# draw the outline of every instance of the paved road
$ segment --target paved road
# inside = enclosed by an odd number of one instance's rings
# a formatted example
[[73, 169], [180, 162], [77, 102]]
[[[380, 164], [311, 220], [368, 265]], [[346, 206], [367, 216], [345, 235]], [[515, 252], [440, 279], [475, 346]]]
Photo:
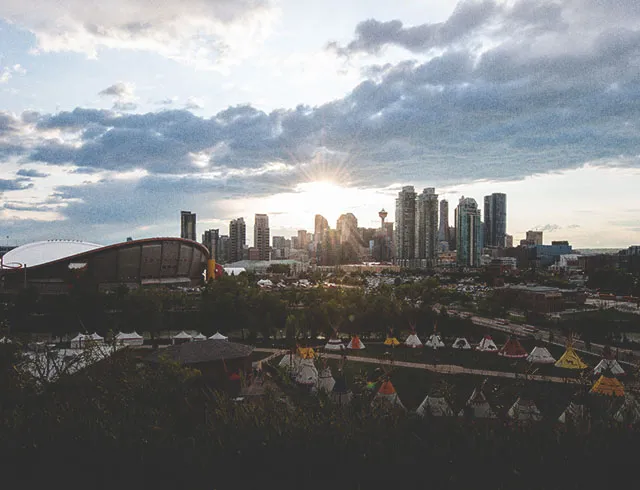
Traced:
[[[420, 363], [397, 361], [389, 361], [377, 358], [371, 358], [356, 356], [347, 356], [347, 361], [385, 365], [390, 365], [402, 367], [426, 370], [443, 374], [467, 374], [491, 377], [496, 377], [537, 381], [543, 381], [559, 383], [570, 383], [575, 384], [581, 381], [571, 378], [564, 378], [552, 376], [533, 375], [529, 375], [518, 373], [494, 371], [466, 368], [461, 366], [453, 365], [437, 365]], [[255, 350], [259, 352], [272, 352], [273, 354], [269, 359], [288, 353], [288, 350], [284, 350], [264, 348], [256, 348]], [[323, 357], [331, 359], [342, 359], [342, 356], [338, 354], [323, 353]]]

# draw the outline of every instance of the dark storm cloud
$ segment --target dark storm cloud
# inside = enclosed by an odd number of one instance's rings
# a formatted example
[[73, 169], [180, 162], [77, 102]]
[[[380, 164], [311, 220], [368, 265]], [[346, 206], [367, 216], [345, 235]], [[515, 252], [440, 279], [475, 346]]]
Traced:
[[47, 177], [50, 175], [48, 174], [34, 169], [30, 169], [20, 168], [16, 173], [18, 176], [34, 178], [42, 178]]

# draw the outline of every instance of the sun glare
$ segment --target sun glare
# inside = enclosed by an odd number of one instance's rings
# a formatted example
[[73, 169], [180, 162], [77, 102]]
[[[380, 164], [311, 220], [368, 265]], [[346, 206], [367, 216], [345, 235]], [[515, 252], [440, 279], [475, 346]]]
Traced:
[[314, 181], [316, 182], [301, 183], [296, 188], [295, 196], [297, 196], [296, 200], [299, 204], [301, 211], [303, 208], [306, 214], [321, 214], [331, 222], [335, 221], [340, 215], [346, 212], [346, 208], [350, 208], [357, 203], [357, 199], [354, 200], [356, 192], [329, 181]]

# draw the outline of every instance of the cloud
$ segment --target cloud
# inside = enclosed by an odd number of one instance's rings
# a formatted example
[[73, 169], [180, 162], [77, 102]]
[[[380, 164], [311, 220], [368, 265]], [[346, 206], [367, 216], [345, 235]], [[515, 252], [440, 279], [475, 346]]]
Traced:
[[113, 110], [118, 111], [126, 112], [127, 111], [133, 111], [137, 108], [137, 104], [130, 102], [120, 101], [116, 101], [113, 105]]
[[550, 232], [554, 232], [559, 230], [563, 228], [559, 225], [555, 224], [547, 224], [543, 225], [536, 225], [533, 229], [537, 231]]
[[581, 228], [581, 226], [577, 224], [572, 224], [565, 227], [568, 229], [576, 229]]
[[19, 64], [14, 64], [14, 65], [2, 68], [0, 68], [0, 84], [7, 83], [15, 74], [22, 75], [26, 75], [26, 70]]
[[34, 178], [42, 178], [47, 177], [50, 175], [49, 174], [33, 169], [28, 169], [20, 168], [16, 173], [18, 176]]
[[118, 82], [98, 92], [100, 96], [111, 96], [115, 97], [119, 99], [129, 99], [134, 97], [135, 88], [133, 84], [122, 82]]
[[243, 55], [248, 48], [263, 40], [270, 31], [270, 27], [278, 12], [267, 0], [170, 0], [163, 2], [160, 9], [156, 3], [145, 0], [117, 0], [107, 3], [96, 0], [68, 0], [62, 9], [57, 3], [38, 0], [4, 0], [0, 5], [0, 18], [28, 29], [35, 35], [38, 52], [58, 52], [69, 51], [83, 53], [95, 58], [102, 48], [127, 49], [152, 51], [181, 62], [208, 66]]
[[31, 188], [33, 185], [28, 178], [19, 178], [14, 180], [6, 179], [0, 179], [0, 193], [6, 191], [22, 190]]
[[204, 107], [203, 103], [200, 98], [193, 97], [189, 97], [186, 102], [185, 107], [185, 109], [189, 109], [194, 110], [203, 109]]

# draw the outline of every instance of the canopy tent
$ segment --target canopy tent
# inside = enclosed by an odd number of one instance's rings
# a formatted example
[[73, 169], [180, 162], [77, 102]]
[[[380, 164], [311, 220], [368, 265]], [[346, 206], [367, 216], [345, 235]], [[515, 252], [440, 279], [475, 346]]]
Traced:
[[415, 333], [413, 333], [409, 335], [405, 341], [405, 345], [408, 347], [414, 348], [418, 348], [423, 347], [423, 344]]
[[497, 346], [496, 345], [492, 339], [490, 335], [486, 335], [481, 341], [477, 347], [476, 346], [476, 350], [483, 352], [497, 352], [498, 350]]
[[593, 372], [594, 375], [600, 375], [608, 371], [613, 375], [624, 375], [625, 371], [617, 361], [618, 360], [603, 358], [594, 369]]
[[540, 347], [536, 346], [527, 357], [527, 361], [534, 364], [554, 364], [556, 361], [550, 353], [546, 347]]
[[341, 406], [343, 405], [347, 405], [351, 402], [352, 398], [352, 393], [347, 386], [345, 377], [343, 371], [339, 370], [335, 377], [335, 383], [331, 392], [331, 398], [334, 403]]
[[469, 350], [472, 348], [466, 338], [462, 337], [461, 337], [456, 338], [456, 339], [452, 345], [452, 348], [462, 350]]
[[80, 333], [75, 337], [70, 340], [70, 348], [75, 349], [79, 349], [84, 347], [86, 342], [91, 340], [90, 336]]
[[635, 424], [640, 422], [640, 405], [636, 399], [629, 394], [624, 394], [624, 402], [612, 417], [617, 422], [627, 424]]
[[191, 338], [195, 341], [200, 341], [207, 340], [207, 337], [201, 333], [199, 331], [198, 334], [195, 335]]
[[332, 375], [331, 369], [327, 366], [321, 370], [318, 376], [317, 391], [323, 391], [327, 393], [331, 393], [334, 387], [336, 382]]
[[406, 409], [402, 403], [393, 385], [390, 380], [386, 380], [381, 385], [373, 400], [372, 405], [376, 406], [383, 409], [400, 409], [406, 411]]
[[115, 342], [120, 345], [131, 346], [136, 346], [143, 345], [144, 340], [142, 336], [135, 331], [128, 333], [119, 332], [115, 337]]
[[578, 404], [571, 401], [567, 407], [558, 418], [558, 422], [565, 424], [574, 424], [581, 423], [585, 421], [589, 418], [589, 412], [586, 406], [582, 404]]
[[104, 341], [104, 338], [100, 336], [97, 332], [94, 332], [94, 333], [87, 336], [89, 341], [90, 340], [96, 342], [100, 342]]
[[580, 358], [571, 345], [568, 345], [565, 352], [555, 364], [556, 367], [568, 369], [584, 369], [588, 367]]
[[306, 386], [312, 387], [317, 385], [319, 379], [318, 372], [312, 359], [308, 358], [301, 360], [299, 366], [295, 379], [296, 383]]
[[354, 335], [347, 346], [348, 349], [358, 350], [365, 349], [365, 345], [362, 342], [357, 335]]
[[315, 352], [313, 348], [307, 347], [299, 347], [297, 353], [298, 351], [298, 356], [303, 359], [314, 359], [315, 357]]
[[172, 344], [178, 344], [192, 341], [192, 336], [184, 331], [181, 331], [181, 332], [171, 337], [172, 340]]
[[228, 337], [223, 335], [218, 332], [215, 333], [215, 334], [208, 338], [211, 340], [228, 340]]
[[620, 381], [613, 377], [609, 377], [602, 374], [599, 379], [595, 382], [589, 393], [602, 395], [609, 396], [624, 396], [624, 387]]
[[500, 350], [498, 351], [498, 355], [503, 357], [515, 359], [520, 359], [528, 357], [528, 353], [526, 351], [515, 337], [510, 337]]
[[486, 418], [493, 419], [497, 416], [489, 404], [482, 390], [477, 388], [476, 388], [467, 402], [464, 408], [459, 412], [458, 416], [464, 416], [467, 410], [473, 418]]
[[539, 410], [533, 401], [529, 399], [518, 398], [507, 412], [508, 417], [515, 420], [524, 421], [538, 421], [542, 420], [542, 416]]
[[384, 345], [387, 346], [397, 346], [401, 343], [394, 337], [387, 337], [384, 342]]
[[425, 346], [428, 347], [435, 349], [441, 348], [445, 347], [445, 345], [442, 341], [439, 335], [435, 333], [433, 333], [425, 343]]
[[324, 347], [325, 350], [334, 351], [342, 351], [346, 349], [345, 345], [342, 342], [342, 341], [336, 338], [331, 338]]
[[452, 416], [455, 414], [447, 402], [444, 397], [427, 396], [416, 410], [416, 414], [422, 417], [427, 415], [434, 416]]

